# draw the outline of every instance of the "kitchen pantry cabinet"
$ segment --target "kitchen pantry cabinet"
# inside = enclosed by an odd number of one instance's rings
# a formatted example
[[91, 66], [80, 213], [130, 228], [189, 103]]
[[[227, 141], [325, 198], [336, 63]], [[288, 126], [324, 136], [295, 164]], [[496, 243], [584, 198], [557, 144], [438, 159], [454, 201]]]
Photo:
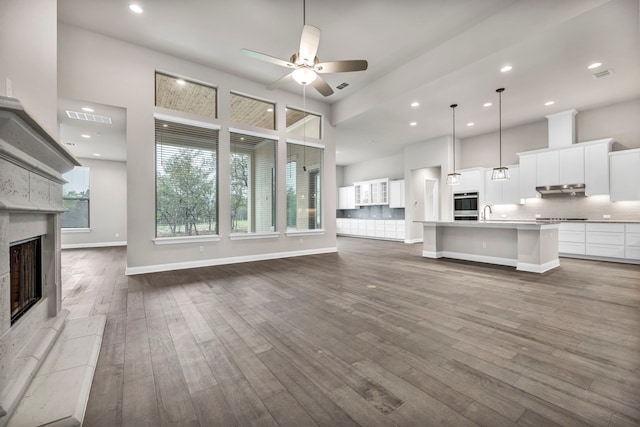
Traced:
[[495, 181], [491, 180], [492, 169], [485, 170], [485, 204], [493, 205], [506, 204], [520, 204], [520, 168], [517, 166], [509, 166], [510, 180], [506, 181]]
[[389, 208], [405, 208], [405, 180], [394, 180], [389, 182]]
[[377, 220], [365, 219], [343, 218], [336, 218], [336, 230], [337, 234], [390, 240], [399, 240], [404, 241], [405, 237], [405, 220]]
[[338, 209], [344, 210], [345, 209], [356, 209], [355, 202], [355, 190], [354, 186], [348, 186], [346, 187], [340, 187], [338, 190]]
[[610, 197], [611, 201], [627, 201], [640, 200], [640, 149], [633, 149], [631, 150], [618, 151], [609, 153], [610, 173]]
[[385, 205], [389, 204], [389, 178], [379, 179], [354, 183], [354, 198], [356, 206]]

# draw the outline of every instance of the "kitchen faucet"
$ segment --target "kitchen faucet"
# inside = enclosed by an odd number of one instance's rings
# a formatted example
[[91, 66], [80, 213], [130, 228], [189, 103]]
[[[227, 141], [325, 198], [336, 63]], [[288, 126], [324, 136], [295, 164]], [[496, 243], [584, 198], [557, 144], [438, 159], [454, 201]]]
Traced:
[[486, 209], [487, 208], [489, 208], [489, 213], [493, 213], [492, 210], [491, 205], [488, 205], [488, 204], [484, 206], [482, 212], [482, 216], [481, 218], [486, 221], [487, 220]]

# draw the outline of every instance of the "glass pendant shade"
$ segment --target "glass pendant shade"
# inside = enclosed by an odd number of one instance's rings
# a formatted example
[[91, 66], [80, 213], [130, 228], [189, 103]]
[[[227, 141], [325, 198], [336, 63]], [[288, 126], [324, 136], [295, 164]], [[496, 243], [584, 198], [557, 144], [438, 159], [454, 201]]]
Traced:
[[447, 175], [447, 182], [446, 180], [447, 185], [459, 185], [462, 183], [461, 178], [461, 174], [457, 173], [451, 173]]
[[292, 72], [292, 76], [295, 81], [301, 85], [305, 86], [311, 83], [315, 80], [317, 76], [316, 72], [308, 68], [298, 68]]
[[499, 167], [497, 168], [493, 168], [491, 179], [491, 180], [496, 181], [503, 181], [510, 180], [509, 168], [505, 167]]
[[496, 181], [503, 181], [510, 180], [510, 176], [509, 171], [507, 167], [502, 166], [502, 158], [501, 156], [502, 152], [501, 147], [502, 143], [501, 132], [501, 95], [505, 88], [500, 88], [495, 91], [499, 94], [499, 167], [493, 169], [492, 173], [491, 180]]

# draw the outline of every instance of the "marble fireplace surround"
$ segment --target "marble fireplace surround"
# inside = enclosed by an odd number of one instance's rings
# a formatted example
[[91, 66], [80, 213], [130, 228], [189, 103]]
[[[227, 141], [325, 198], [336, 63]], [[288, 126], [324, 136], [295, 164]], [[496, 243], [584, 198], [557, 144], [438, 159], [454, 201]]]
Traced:
[[[5, 425], [64, 327], [64, 322], [67, 313], [61, 310], [60, 213], [64, 211], [62, 196], [63, 174], [79, 164], [71, 154], [45, 131], [38, 124], [25, 110], [17, 99], [0, 96], [0, 426]], [[13, 242], [42, 235], [42, 298], [11, 326], [10, 318], [9, 245]]]

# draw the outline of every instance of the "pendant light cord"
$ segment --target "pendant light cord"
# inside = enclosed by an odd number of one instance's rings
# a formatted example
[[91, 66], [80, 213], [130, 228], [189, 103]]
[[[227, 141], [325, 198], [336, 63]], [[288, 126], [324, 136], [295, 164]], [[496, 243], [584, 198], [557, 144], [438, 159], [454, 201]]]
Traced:
[[501, 145], [502, 145], [501, 138], [501, 115], [502, 117], [501, 110], [501, 95], [504, 90], [504, 88], [500, 88], [496, 90], [498, 92], [499, 96], [499, 165], [501, 169], [502, 167], [502, 160], [501, 152], [502, 154]]
[[303, 0], [303, 26], [306, 25], [306, 0]]
[[450, 107], [452, 108], [453, 118], [453, 171], [454, 175], [456, 171], [455, 162], [455, 114], [455, 109], [457, 106], [457, 104], [452, 104]]
[[303, 169], [306, 173], [306, 131], [307, 123], [306, 116], [307, 118], [306, 105], [306, 85], [303, 85]]

